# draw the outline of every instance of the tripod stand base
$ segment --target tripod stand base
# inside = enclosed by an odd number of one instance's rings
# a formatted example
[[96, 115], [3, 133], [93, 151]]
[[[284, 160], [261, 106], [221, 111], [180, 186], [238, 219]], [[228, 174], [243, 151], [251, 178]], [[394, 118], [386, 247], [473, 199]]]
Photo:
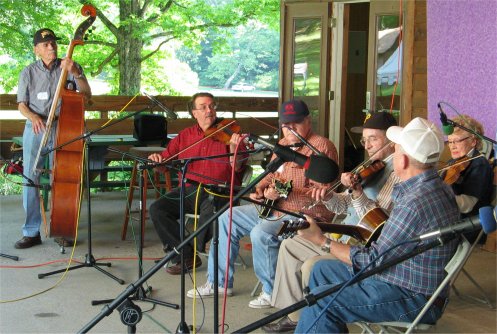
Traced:
[[19, 257], [5, 254], [1, 253], [0, 252], [0, 257], [3, 257], [11, 259], [15, 261], [18, 261], [19, 259]]
[[[133, 301], [142, 301], [164, 306], [169, 307], [175, 309], [179, 309], [179, 305], [171, 303], [165, 302], [150, 298], [147, 297], [147, 294], [150, 294], [152, 290], [152, 287], [150, 286], [145, 290], [141, 285], [134, 294], [129, 299]], [[106, 299], [108, 300], [104, 300], [92, 301], [92, 305], [95, 305], [106, 304], [111, 302], [115, 299]]]
[[[88, 267], [92, 267], [98, 270], [109, 277], [116, 281], [120, 284], [122, 285], [125, 283], [124, 280], [120, 279], [99, 267], [100, 266], [104, 266], [111, 267], [111, 263], [97, 263], [93, 256], [86, 253], [85, 258], [85, 262], [82, 264], [78, 265], [68, 268], [67, 271], [69, 271], [81, 268]], [[40, 274], [38, 274], [38, 278], [41, 279], [47, 276], [48, 276], [59, 273], [65, 272], [66, 270], [67, 269], [60, 269], [62, 270], [58, 270], [46, 273]]]

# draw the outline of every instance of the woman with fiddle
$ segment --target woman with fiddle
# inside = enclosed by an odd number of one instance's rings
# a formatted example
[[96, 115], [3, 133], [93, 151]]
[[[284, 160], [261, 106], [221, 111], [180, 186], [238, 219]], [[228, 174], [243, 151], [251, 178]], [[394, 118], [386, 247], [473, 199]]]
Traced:
[[[368, 116], [362, 127], [355, 127], [351, 131], [362, 133], [361, 143], [370, 157], [367, 161], [352, 172], [342, 173], [341, 182], [348, 189], [340, 193], [335, 192], [328, 186], [314, 186], [310, 192], [316, 204], [320, 202], [326, 205], [327, 209], [336, 214], [347, 213], [343, 223], [350, 225], [357, 225], [363, 216], [375, 208], [380, 208], [389, 213], [392, 207], [391, 194], [394, 184], [400, 180], [393, 173], [392, 159], [388, 159], [395, 149], [386, 136], [386, 130], [391, 126], [397, 125], [395, 118], [388, 112], [378, 112]], [[293, 238], [284, 240], [280, 246], [273, 293], [272, 298], [272, 305], [278, 308], [284, 308], [295, 303], [303, 298], [303, 287], [307, 285], [307, 279], [313, 264], [317, 260], [329, 256], [329, 251], [297, 235]], [[262, 327], [267, 332], [274, 333], [294, 330], [299, 318], [299, 312], [294, 312], [277, 322]], [[360, 182], [359, 177], [360, 173], [364, 176]], [[373, 168], [375, 164], [384, 168]], [[371, 173], [367, 179], [365, 175]], [[340, 240], [346, 242], [345, 237]]]
[[[176, 137], [170, 141], [162, 153], [149, 155], [149, 159], [159, 163], [167, 160], [176, 159], [186, 160], [193, 157], [205, 157], [233, 153], [242, 136], [224, 125], [218, 128], [221, 121], [216, 115], [217, 105], [213, 95], [209, 93], [196, 93], [192, 98], [188, 106], [192, 115], [198, 123], [180, 131]], [[150, 208], [150, 217], [166, 251], [180, 244], [180, 227], [176, 220], [180, 218], [180, 188], [176, 188], [153, 203]], [[235, 167], [236, 177], [235, 184], [240, 186], [242, 178], [246, 156], [237, 156], [235, 165], [233, 156], [220, 158], [200, 160], [190, 162], [187, 169], [188, 179], [202, 184], [213, 184], [212, 178], [217, 180], [217, 184], [229, 184], [231, 180], [231, 168]], [[215, 208], [206, 191], [202, 189], [199, 195], [199, 224], [203, 224], [213, 213]], [[198, 184], [187, 184], [184, 205], [185, 213], [194, 213]], [[184, 247], [185, 263], [186, 270], [192, 269], [194, 261], [193, 241], [188, 247]], [[205, 251], [205, 244], [211, 237], [211, 231], [207, 229], [197, 236], [197, 246], [200, 251]], [[180, 255], [178, 255], [166, 270], [169, 274], [176, 275], [181, 273]], [[198, 256], [195, 262], [196, 267], [201, 266], [201, 261]], [[242, 145], [241, 150], [246, 150]]]
[[[449, 168], [444, 168], [441, 176], [446, 183], [450, 184], [456, 196], [457, 203], [463, 218], [479, 214], [478, 210], [484, 206], [490, 205], [492, 189], [492, 169], [487, 159], [480, 152], [482, 146], [482, 142], [481, 138], [456, 126], [453, 133], [447, 137], [447, 141], [451, 156], [451, 158], [448, 163]], [[484, 131], [482, 126], [479, 122], [467, 115], [462, 115], [453, 119], [453, 121], [473, 130], [477, 133], [483, 135]], [[469, 241], [474, 242], [479, 232], [476, 232], [471, 234], [467, 235]]]

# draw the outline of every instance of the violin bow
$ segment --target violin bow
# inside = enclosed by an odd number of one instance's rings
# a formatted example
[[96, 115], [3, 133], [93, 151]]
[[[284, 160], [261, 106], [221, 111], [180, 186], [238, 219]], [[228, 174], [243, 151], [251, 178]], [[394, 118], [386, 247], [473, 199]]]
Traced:
[[214, 131], [197, 142], [187, 147], [182, 150], [171, 156], [167, 159], [157, 164], [157, 166], [159, 166], [168, 162], [172, 160], [180, 154], [193, 147], [216, 134], [217, 133], [232, 125], [232, 124], [236, 122], [236, 120], [234, 120], [230, 122]]
[[477, 158], [485, 156], [481, 153], [473, 157], [465, 159], [461, 159], [461, 161], [458, 161], [450, 165], [444, 167], [438, 170], [438, 173], [440, 173], [444, 171], [460, 164], [468, 162]]

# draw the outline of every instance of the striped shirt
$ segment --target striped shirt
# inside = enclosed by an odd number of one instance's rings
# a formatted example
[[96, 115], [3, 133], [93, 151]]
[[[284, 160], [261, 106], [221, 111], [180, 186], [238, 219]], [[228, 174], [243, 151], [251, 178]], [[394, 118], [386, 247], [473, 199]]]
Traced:
[[[351, 246], [350, 257], [355, 272], [364, 267], [380, 254], [392, 246], [426, 233], [454, 223], [459, 219], [459, 211], [452, 190], [439, 177], [435, 170], [432, 169], [395, 185], [393, 193], [394, 208], [377, 241], [372, 243], [371, 247]], [[375, 276], [379, 279], [415, 292], [431, 296], [445, 276], [444, 268], [453, 255], [457, 246], [457, 240], [453, 240], [441, 246], [433, 248], [401, 263], [389, 268]], [[406, 244], [396, 248], [378, 261], [373, 267], [393, 258], [397, 258], [425, 243], [425, 241], [420, 244], [414, 243]]]
[[358, 217], [362, 217], [369, 211], [377, 207], [383, 208], [386, 212], [390, 212], [393, 206], [392, 197], [391, 197], [394, 185], [401, 180], [392, 172], [391, 173], [387, 180], [380, 190], [376, 199], [371, 199], [363, 192], [360, 197], [353, 199], [351, 195], [346, 191], [339, 193], [334, 193], [332, 197], [325, 204], [328, 209], [329, 210], [337, 214], [341, 214], [345, 213], [351, 204], [357, 212]]

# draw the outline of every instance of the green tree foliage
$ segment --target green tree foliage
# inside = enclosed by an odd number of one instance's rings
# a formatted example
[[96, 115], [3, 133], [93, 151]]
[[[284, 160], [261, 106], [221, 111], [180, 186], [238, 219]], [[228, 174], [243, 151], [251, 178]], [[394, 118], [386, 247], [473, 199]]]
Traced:
[[201, 49], [196, 53], [189, 48], [184, 47], [177, 52], [177, 57], [191, 66], [199, 75], [200, 85], [211, 86], [219, 86], [227, 89], [237, 82], [243, 82], [254, 84], [261, 89], [277, 89], [277, 85], [279, 61], [279, 32], [255, 21], [250, 21], [245, 25], [230, 29], [232, 38], [221, 40], [215, 37], [216, 32], [211, 32], [208, 36], [207, 41], [215, 41], [215, 44], [203, 43]]
[[[108, 83], [114, 87], [113, 93], [124, 94], [135, 94], [141, 90], [143, 73], [147, 75], [146, 82], [159, 89], [158, 85], [164, 82], [164, 67], [159, 65], [168, 43], [178, 43], [197, 50], [209, 34], [213, 34], [219, 41], [228, 40], [232, 31], [226, 28], [241, 26], [254, 19], [275, 29], [279, 23], [279, 0], [101, 0], [97, 1], [73, 0], [53, 0], [48, 2], [39, 0], [0, 0], [2, 11], [0, 18], [0, 54], [9, 56], [10, 59], [0, 58], [0, 85], [6, 92], [16, 87], [19, 71], [36, 58], [33, 53], [32, 38], [34, 31], [42, 27], [50, 28], [63, 38], [59, 43], [61, 56], [65, 51], [76, 28], [85, 18], [79, 13], [82, 3], [92, 3], [97, 9], [97, 19], [85, 45], [76, 47], [73, 56], [79, 62], [84, 65], [86, 73], [92, 76], [103, 75]], [[233, 50], [231, 46], [223, 42], [209, 41], [223, 49]], [[246, 71], [254, 71], [253, 65], [247, 65]], [[166, 87], [174, 94], [175, 88]]]

